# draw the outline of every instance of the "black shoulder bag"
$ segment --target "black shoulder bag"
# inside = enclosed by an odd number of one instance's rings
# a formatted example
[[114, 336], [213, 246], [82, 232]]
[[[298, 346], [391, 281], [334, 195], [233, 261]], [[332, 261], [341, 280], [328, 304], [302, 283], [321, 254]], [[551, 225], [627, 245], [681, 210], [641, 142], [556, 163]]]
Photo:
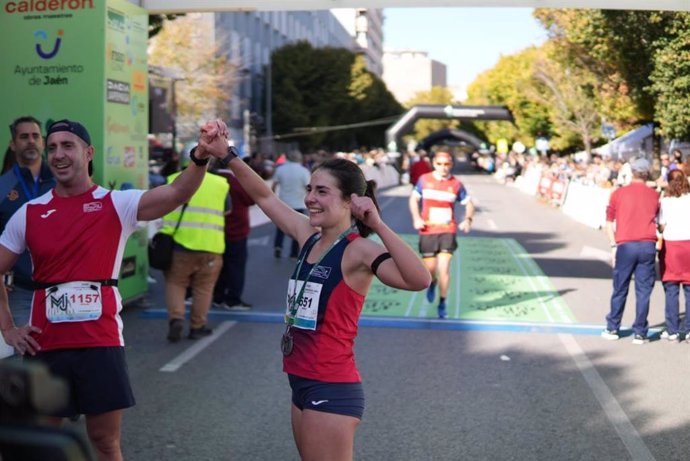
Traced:
[[180, 225], [184, 213], [189, 203], [185, 203], [182, 208], [178, 221], [172, 234], [166, 234], [161, 232], [157, 232], [150, 241], [148, 247], [148, 253], [149, 263], [152, 268], [158, 269], [164, 271], [169, 269], [172, 263], [174, 243], [174, 235], [177, 231]]

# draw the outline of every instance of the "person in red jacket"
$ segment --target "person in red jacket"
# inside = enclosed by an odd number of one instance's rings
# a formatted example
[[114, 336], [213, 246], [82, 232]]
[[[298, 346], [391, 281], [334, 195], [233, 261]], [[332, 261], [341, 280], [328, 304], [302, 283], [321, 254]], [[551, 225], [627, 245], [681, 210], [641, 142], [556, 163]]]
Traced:
[[434, 170], [433, 169], [427, 153], [425, 150], [421, 149], [418, 151], [419, 159], [411, 164], [409, 171], [410, 181], [411, 186], [415, 186], [421, 176]]
[[248, 255], [247, 241], [250, 230], [250, 221], [249, 208], [255, 203], [242, 187], [233, 173], [228, 169], [216, 170], [216, 174], [226, 177], [230, 187], [231, 210], [225, 215], [225, 252], [223, 258], [223, 266], [214, 290], [214, 304], [224, 309], [232, 311], [243, 311], [250, 310], [252, 305], [243, 301], [242, 296], [245, 280], [245, 273]]

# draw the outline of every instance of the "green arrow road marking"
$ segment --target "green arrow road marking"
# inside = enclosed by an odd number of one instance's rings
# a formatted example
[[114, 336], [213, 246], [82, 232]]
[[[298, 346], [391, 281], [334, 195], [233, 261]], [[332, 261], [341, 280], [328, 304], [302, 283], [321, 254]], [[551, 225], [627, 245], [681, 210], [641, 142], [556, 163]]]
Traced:
[[[573, 323], [576, 318], [548, 278], [514, 239], [458, 236], [459, 247], [452, 266], [451, 283], [447, 303], [449, 317], [464, 320]], [[389, 316], [431, 318], [436, 317], [436, 305], [438, 301], [438, 288], [434, 303], [428, 304], [424, 292], [409, 292], [388, 287], [375, 280], [371, 288], [363, 310], [363, 316]], [[417, 248], [418, 235], [400, 235], [412, 248]]]

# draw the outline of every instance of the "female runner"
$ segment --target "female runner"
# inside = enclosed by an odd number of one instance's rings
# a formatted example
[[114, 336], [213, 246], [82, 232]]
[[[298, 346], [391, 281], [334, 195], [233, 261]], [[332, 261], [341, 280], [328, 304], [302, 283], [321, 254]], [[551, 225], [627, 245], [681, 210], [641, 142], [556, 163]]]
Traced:
[[[264, 181], [227, 146], [227, 140], [222, 135], [202, 136], [199, 148], [218, 153], [228, 149], [228, 155], [222, 162], [231, 169], [245, 190], [271, 220], [287, 234], [299, 243], [301, 250], [296, 268], [288, 283], [286, 315], [286, 330], [281, 341], [284, 365], [292, 391], [292, 429], [297, 448], [303, 460], [352, 460], [354, 436], [364, 410], [364, 394], [353, 351], [360, 313], [374, 276], [387, 285], [395, 288], [417, 291], [427, 289], [431, 280], [430, 274], [416, 253], [382, 221], [374, 194], [375, 182], [366, 180], [362, 171], [355, 163], [342, 159], [327, 160], [312, 172], [305, 199], [308, 217], [297, 212], [278, 199]], [[373, 232], [377, 234], [384, 245], [365, 238]]]

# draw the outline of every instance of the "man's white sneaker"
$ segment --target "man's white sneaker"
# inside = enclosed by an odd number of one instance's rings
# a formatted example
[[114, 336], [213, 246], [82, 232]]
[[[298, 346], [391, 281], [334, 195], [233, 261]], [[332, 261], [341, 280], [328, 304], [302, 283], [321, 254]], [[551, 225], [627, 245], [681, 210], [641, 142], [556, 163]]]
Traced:
[[618, 330], [610, 330], [606, 329], [601, 332], [601, 336], [605, 339], [610, 340], [618, 340], [620, 337]]
[[669, 341], [677, 342], [681, 336], [677, 333], [671, 334], [669, 334], [667, 330], [665, 330], [661, 333], [660, 337], [661, 339], [665, 339]]
[[638, 345], [642, 345], [648, 342], [649, 340], [647, 336], [638, 334], [634, 334], [633, 337], [632, 344]]

